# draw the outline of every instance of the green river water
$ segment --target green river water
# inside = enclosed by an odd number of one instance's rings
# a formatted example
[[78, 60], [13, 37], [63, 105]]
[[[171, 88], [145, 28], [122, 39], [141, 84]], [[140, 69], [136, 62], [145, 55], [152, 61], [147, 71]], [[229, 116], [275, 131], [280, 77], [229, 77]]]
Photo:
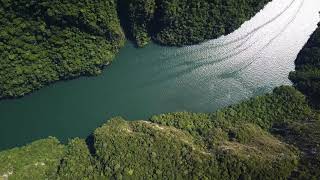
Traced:
[[320, 2], [316, 0], [274, 0], [253, 18], [232, 34], [197, 45], [180, 48], [170, 47], [163, 47], [153, 44], [141, 49], [135, 48], [133, 44], [129, 43], [122, 49], [113, 63], [105, 69], [102, 75], [95, 77], [84, 77], [74, 80], [55, 83], [32, 94], [19, 99], [0, 101], [0, 149], [6, 149], [14, 146], [23, 145], [37, 139], [53, 136], [57, 137], [64, 142], [73, 137], [85, 137], [108, 119], [115, 116], [122, 116], [130, 120], [146, 119], [155, 114], [179, 111], [212, 112], [218, 109], [270, 91], [276, 86], [289, 84], [288, 73], [294, 69], [294, 60], [297, 54], [317, 26], [319, 19]]

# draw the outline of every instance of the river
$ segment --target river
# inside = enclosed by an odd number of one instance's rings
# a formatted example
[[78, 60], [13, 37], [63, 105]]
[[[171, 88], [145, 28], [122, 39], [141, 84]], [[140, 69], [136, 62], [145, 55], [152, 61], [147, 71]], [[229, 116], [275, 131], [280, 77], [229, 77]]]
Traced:
[[146, 119], [155, 114], [179, 111], [206, 112], [212, 112], [218, 109], [271, 91], [276, 86], [291, 84], [287, 77], [290, 71], [294, 70], [294, 61], [298, 53], [316, 28], [319, 21], [320, 0], [274, 0], [253, 18], [232, 34], [197, 45], [179, 48], [173, 47], [162, 47], [153, 43], [142, 49], [138, 49], [128, 42], [111, 65], [105, 69], [102, 75], [95, 77], [83, 77], [75, 80], [58, 82], [20, 99], [0, 101], [0, 149], [5, 149], [26, 144], [34, 140], [50, 136], [54, 136], [64, 142], [73, 137], [85, 137], [108, 119], [115, 116], [121, 116], [130, 120]]

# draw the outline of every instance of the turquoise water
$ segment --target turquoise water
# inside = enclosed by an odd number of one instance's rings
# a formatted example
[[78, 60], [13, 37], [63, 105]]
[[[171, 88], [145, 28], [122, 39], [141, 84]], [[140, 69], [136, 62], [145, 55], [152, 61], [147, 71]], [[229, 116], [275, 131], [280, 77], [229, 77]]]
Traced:
[[291, 83], [287, 77], [289, 72], [294, 69], [294, 60], [297, 54], [316, 27], [319, 20], [320, 2], [316, 0], [274, 0], [253, 18], [232, 34], [194, 46], [180, 48], [164, 47], [152, 44], [142, 49], [137, 49], [130, 42], [122, 49], [112, 65], [106, 68], [102, 75], [95, 77], [84, 77], [74, 80], [55, 83], [21, 99], [0, 101], [0, 149], [4, 149], [30, 142], [34, 140], [54, 135], [64, 142], [69, 138], [76, 137], [85, 137], [108, 119], [115, 116], [122, 116], [130, 120], [147, 119], [153, 114], [178, 111], [209, 112], [270, 91], [277, 86]]

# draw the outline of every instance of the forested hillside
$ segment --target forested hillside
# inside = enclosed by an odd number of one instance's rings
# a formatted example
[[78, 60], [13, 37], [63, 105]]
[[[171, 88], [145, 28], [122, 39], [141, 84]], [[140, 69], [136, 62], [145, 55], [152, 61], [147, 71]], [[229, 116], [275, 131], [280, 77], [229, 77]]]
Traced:
[[301, 51], [298, 56], [295, 62], [296, 68], [295, 72], [290, 73], [290, 79], [294, 82], [295, 87], [307, 95], [312, 104], [319, 108], [320, 102], [320, 28], [318, 28], [313, 34], [308, 42]]
[[36, 1], [22, 0], [6, 0], [0, 2], [0, 98], [13, 97], [19, 97], [31, 92], [57, 80], [74, 78], [83, 75], [98, 75], [101, 71], [102, 67], [110, 63], [119, 49], [124, 43], [124, 37], [117, 14], [116, 7], [116, 2], [113, 0], [99, 0], [94, 2], [85, 0], [78, 1], [74, 0], [67, 0], [63, 1], [57, 0], [52, 1], [40, 0]]
[[129, 36], [135, 40], [138, 46], [144, 46], [152, 39], [157, 42], [166, 45], [180, 46], [193, 44], [216, 38], [222, 35], [228, 34], [240, 27], [241, 24], [248, 20], [260, 10], [262, 9], [267, 2], [271, 0], [185, 0], [119, 0], [120, 12], [124, 26], [127, 27]]

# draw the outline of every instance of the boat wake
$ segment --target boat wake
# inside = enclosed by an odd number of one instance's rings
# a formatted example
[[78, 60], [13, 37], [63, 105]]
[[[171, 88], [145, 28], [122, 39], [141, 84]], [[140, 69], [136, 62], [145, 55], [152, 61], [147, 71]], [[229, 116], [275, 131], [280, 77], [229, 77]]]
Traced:
[[[267, 5], [265, 8], [249, 21], [245, 23], [242, 27], [230, 35], [206, 42], [199, 45], [185, 47], [173, 55], [172, 54], [160, 60], [159, 70], [156, 76], [154, 76], [152, 80], [143, 86], [148, 86], [152, 84], [166, 82], [164, 81], [179, 80], [184, 76], [195, 75], [206, 81], [214, 77], [223, 78], [235, 77], [235, 76], [249, 67], [255, 62], [260, 59], [260, 55], [281, 36], [296, 19], [306, 0], [293, 0], [289, 2], [285, 0], [275, 0]], [[269, 13], [273, 15], [276, 8], [279, 12], [270, 19], [266, 19]], [[259, 25], [255, 25], [257, 21], [263, 23]], [[165, 71], [167, 75], [163, 75], [162, 71]], [[183, 57], [189, 56], [189, 58], [185, 58]]]

